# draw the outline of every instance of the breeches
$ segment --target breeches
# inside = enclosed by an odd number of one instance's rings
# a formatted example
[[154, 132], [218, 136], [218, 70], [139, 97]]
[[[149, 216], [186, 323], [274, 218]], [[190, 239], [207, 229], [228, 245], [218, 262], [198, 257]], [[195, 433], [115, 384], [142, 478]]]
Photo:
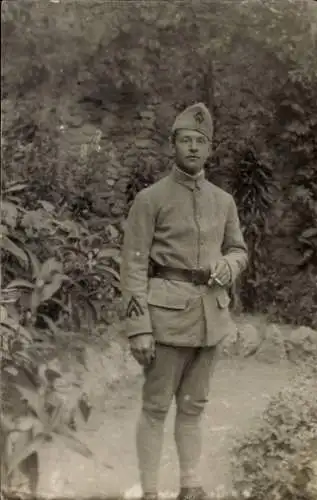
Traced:
[[169, 409], [174, 396], [176, 401], [177, 413], [192, 416], [199, 416], [203, 411], [208, 398], [210, 382], [210, 379], [215, 367], [217, 355], [217, 347], [184, 347], [156, 344], [156, 358], [148, 368], [144, 370], [145, 379], [143, 390], [143, 411], [151, 415], [155, 418], [164, 420]]
[[208, 398], [210, 377], [214, 369], [216, 360], [216, 347], [197, 348], [191, 347], [176, 347], [168, 345], [156, 344], [156, 358], [150, 366], [145, 369], [145, 381], [143, 389], [143, 407], [138, 425], [137, 438], [137, 447], [141, 484], [144, 492], [157, 492], [158, 476], [163, 437], [164, 421], [174, 396], [175, 396], [177, 408], [174, 431], [180, 469], [180, 487], [190, 487], [200, 485], [201, 480], [199, 470], [202, 442], [201, 430], [200, 426], [201, 416]]

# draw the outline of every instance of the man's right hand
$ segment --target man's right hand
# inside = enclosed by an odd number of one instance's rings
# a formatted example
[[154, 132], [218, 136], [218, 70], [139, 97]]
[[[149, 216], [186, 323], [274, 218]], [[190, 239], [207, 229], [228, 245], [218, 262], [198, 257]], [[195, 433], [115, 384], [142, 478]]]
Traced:
[[131, 352], [133, 356], [140, 365], [144, 366], [148, 366], [152, 362], [155, 357], [155, 343], [153, 335], [149, 333], [150, 334], [143, 334], [137, 335], [129, 339]]

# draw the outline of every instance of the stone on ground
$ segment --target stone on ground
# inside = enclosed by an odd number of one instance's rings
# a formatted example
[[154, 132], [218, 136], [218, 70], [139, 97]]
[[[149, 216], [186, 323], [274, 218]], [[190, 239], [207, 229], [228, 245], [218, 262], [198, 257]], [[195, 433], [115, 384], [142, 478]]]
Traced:
[[256, 352], [260, 345], [262, 341], [261, 333], [260, 333], [259, 329], [251, 324], [247, 323], [245, 324], [239, 325], [238, 330], [238, 347], [239, 355], [243, 357], [247, 357], [252, 355]]
[[309, 357], [313, 357], [317, 359], [317, 330], [308, 327], [302, 326], [291, 331], [289, 335], [285, 339], [286, 348], [288, 352], [288, 356], [291, 361], [297, 362], [306, 361]]
[[229, 357], [234, 356], [237, 354], [238, 346], [238, 332], [236, 329], [236, 331], [228, 335], [221, 341], [220, 348], [220, 355], [222, 356]]
[[266, 327], [264, 335], [264, 339], [256, 353], [255, 356], [257, 360], [262, 362], [269, 363], [275, 363], [287, 359], [287, 356], [284, 342], [284, 338], [279, 327], [275, 324], [271, 324]]

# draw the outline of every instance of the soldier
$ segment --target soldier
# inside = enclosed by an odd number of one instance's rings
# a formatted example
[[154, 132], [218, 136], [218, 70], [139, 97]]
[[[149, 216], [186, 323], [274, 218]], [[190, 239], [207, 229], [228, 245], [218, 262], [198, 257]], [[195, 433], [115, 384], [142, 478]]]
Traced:
[[180, 487], [179, 500], [202, 500], [208, 498], [202, 486], [199, 471], [201, 448], [201, 419], [208, 396], [210, 379], [215, 365], [220, 341], [235, 328], [230, 315], [228, 291], [247, 264], [247, 249], [241, 232], [236, 205], [232, 196], [205, 179], [204, 166], [211, 152], [213, 120], [204, 103], [196, 103], [183, 111], [176, 119], [172, 128], [171, 142], [175, 156], [175, 164], [168, 175], [138, 193], [130, 210], [126, 224], [122, 254], [121, 278], [126, 332], [133, 356], [143, 366], [144, 378], [142, 410], [137, 428], [137, 455], [144, 500], [156, 500], [158, 496], [158, 475], [165, 419], [174, 397], [176, 402], [175, 438], [180, 470]]

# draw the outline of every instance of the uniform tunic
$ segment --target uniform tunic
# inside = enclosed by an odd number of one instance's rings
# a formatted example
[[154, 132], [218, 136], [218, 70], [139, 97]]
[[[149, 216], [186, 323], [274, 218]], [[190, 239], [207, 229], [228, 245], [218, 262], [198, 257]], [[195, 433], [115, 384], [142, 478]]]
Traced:
[[195, 177], [190, 176], [175, 166], [167, 176], [138, 193], [130, 210], [126, 224], [122, 253], [121, 276], [123, 303], [125, 309], [126, 333], [128, 337], [144, 333], [152, 333], [158, 342], [179, 346], [214, 346], [235, 328], [229, 312], [230, 300], [227, 289], [216, 284], [208, 286], [148, 276], [149, 263], [151, 260], [159, 265], [190, 269], [212, 269], [219, 259], [224, 259], [231, 269], [231, 285], [247, 265], [247, 249], [241, 230], [236, 205], [232, 196], [205, 179], [204, 170]]

